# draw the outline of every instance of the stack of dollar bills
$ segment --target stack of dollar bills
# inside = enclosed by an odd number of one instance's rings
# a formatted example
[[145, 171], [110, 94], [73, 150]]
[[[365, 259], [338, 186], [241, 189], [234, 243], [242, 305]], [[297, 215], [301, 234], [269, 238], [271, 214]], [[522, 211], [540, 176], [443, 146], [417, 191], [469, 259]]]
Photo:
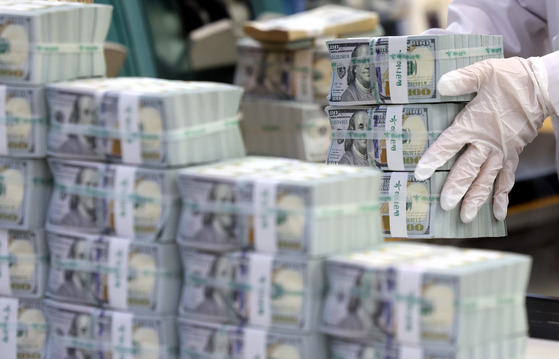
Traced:
[[103, 50], [105, 40], [111, 21], [112, 7], [105, 5], [31, 0], [33, 1], [0, 1], [0, 83], [27, 83], [36, 85], [78, 78], [105, 76], [106, 67]]
[[380, 171], [374, 169], [345, 166], [331, 166], [294, 160], [269, 157], [248, 157], [241, 159], [229, 160], [211, 164], [186, 168], [179, 171], [179, 186], [183, 205], [177, 239], [180, 244], [198, 249], [223, 252], [232, 250], [253, 248], [260, 252], [308, 256], [319, 256], [367, 248], [378, 244], [382, 241], [379, 206]]
[[[459, 217], [460, 206], [449, 212], [443, 210], [440, 205], [440, 193], [448, 172], [456, 161], [456, 156], [438, 170], [430, 180], [419, 182], [414, 179], [413, 172], [422, 155], [452, 123], [454, 119], [472, 98], [473, 94], [453, 97], [441, 96], [437, 89], [437, 84], [441, 76], [450, 71], [487, 59], [503, 57], [503, 36], [454, 34], [450, 35], [433, 35], [343, 39], [327, 41], [333, 70], [330, 92], [328, 99], [330, 105], [326, 109], [330, 122], [332, 137], [326, 163], [336, 165], [341, 164], [345, 165], [380, 168], [384, 173], [381, 188], [383, 224], [386, 237], [411, 238], [461, 238], [506, 236], [505, 221], [496, 221], [492, 213], [492, 205], [489, 200], [472, 223], [464, 224]], [[445, 221], [435, 221], [436, 216], [443, 216]]]
[[178, 349], [176, 323], [176, 319], [174, 315], [147, 316], [121, 311], [103, 310], [92, 307], [63, 303], [45, 299], [45, 311], [49, 328], [49, 335], [45, 359], [76, 358], [146, 358], [173, 359], [177, 358]]
[[205, 322], [244, 324], [266, 328], [270, 327], [300, 333], [316, 333], [318, 326], [324, 285], [323, 280], [323, 259], [311, 259], [292, 256], [276, 256], [255, 252], [236, 252], [223, 254], [195, 251], [183, 246], [182, 257], [184, 269], [184, 283], [179, 312], [182, 316]]
[[48, 152], [52, 156], [78, 159], [98, 160], [153, 167], [183, 166], [244, 156], [245, 151], [241, 133], [238, 124], [238, 113], [243, 89], [237, 86], [208, 82], [190, 82], [145, 78], [115, 78], [111, 79], [90, 79], [52, 84], [47, 87], [47, 99], [49, 107], [50, 127], [47, 146]]
[[438, 103], [443, 102], [462, 102], [471, 100], [474, 95], [452, 96], [442, 96], [437, 89], [437, 82], [443, 74], [486, 59], [503, 57], [503, 37], [495, 35], [473, 35], [452, 34], [448, 35], [400, 36], [369, 38], [353, 38], [327, 41], [333, 68], [330, 92], [328, 98], [329, 104], [337, 106], [375, 104]]
[[328, 118], [320, 104], [289, 101], [283, 101], [267, 99], [248, 99], [243, 99], [242, 106], [243, 118], [241, 122], [241, 128], [248, 154], [253, 155], [275, 156], [299, 159], [314, 162], [324, 162], [327, 157], [331, 139]]
[[48, 296], [62, 302], [72, 302], [128, 311], [140, 314], [156, 314], [177, 312], [181, 283], [181, 265], [177, 245], [173, 243], [164, 244], [149, 242], [132, 241], [128, 239], [95, 235], [73, 234], [66, 234], [59, 232], [49, 232], [47, 238], [50, 250], [51, 267], [47, 289]]
[[0, 351], [2, 358], [10, 359], [15, 358], [45, 358], [45, 354], [47, 342], [48, 328], [43, 301], [38, 299], [29, 299], [10, 297], [4, 297], [0, 296], [0, 325], [2, 329], [2, 339], [0, 342]]
[[[339, 338], [361, 341], [365, 340], [367, 344], [382, 343], [381, 347], [397, 350], [396, 346], [413, 346], [418, 353], [428, 353], [433, 347], [454, 352], [457, 358], [475, 358], [464, 355], [469, 352], [484, 351], [483, 346], [503, 346], [505, 341], [519, 339], [527, 336], [527, 320], [524, 302], [532, 259], [523, 255], [493, 251], [468, 249], [423, 244], [391, 243], [370, 251], [330, 257], [326, 263], [326, 274], [327, 290], [321, 323], [322, 331]], [[496, 356], [474, 356], [481, 358], [496, 358]]]
[[522, 335], [491, 342], [477, 344], [476, 346], [464, 347], [456, 349], [437, 346], [422, 346], [422, 347], [398, 344], [390, 344], [379, 342], [373, 342], [369, 340], [355, 340], [331, 337], [327, 340], [330, 359], [425, 359], [499, 359], [503, 358], [512, 359], [525, 359], [527, 337]]
[[178, 324], [180, 351], [180, 359], [264, 358], [283, 359], [327, 358], [325, 341], [324, 336], [315, 334], [306, 335], [277, 331], [272, 329], [254, 328], [244, 326], [240, 327], [232, 325], [222, 325], [205, 322], [196, 322], [180, 317]]
[[82, 161], [75, 161], [50, 158], [49, 162], [54, 179], [54, 187], [48, 211], [47, 229], [92, 234], [103, 234], [143, 241], [171, 242], [175, 240], [177, 225], [180, 209], [180, 200], [177, 184], [177, 170], [165, 170]]
[[47, 113], [44, 88], [22, 84], [21, 85], [7, 84], [0, 84], [0, 156], [5, 156], [23, 158], [39, 158], [46, 157]]
[[49, 195], [51, 190], [51, 179], [49, 170], [45, 161], [41, 159], [24, 159], [9, 157], [0, 157], [0, 228], [11, 229], [32, 230], [44, 227]]
[[48, 270], [48, 250], [44, 230], [40, 229], [36, 230], [22, 230], [0, 229], [0, 296], [8, 296], [23, 299], [41, 299], [45, 293], [46, 282]]
[[385, 237], [398, 238], [463, 238], [502, 237], [507, 235], [506, 221], [499, 221], [493, 216], [491, 201], [487, 202], [480, 207], [477, 217], [471, 223], [463, 223], [460, 218], [460, 205], [449, 211], [444, 211], [440, 205], [440, 194], [449, 171], [436, 171], [433, 176], [425, 181], [416, 181], [413, 172], [395, 172], [383, 172], [381, 182], [381, 194], [380, 198], [382, 222]]

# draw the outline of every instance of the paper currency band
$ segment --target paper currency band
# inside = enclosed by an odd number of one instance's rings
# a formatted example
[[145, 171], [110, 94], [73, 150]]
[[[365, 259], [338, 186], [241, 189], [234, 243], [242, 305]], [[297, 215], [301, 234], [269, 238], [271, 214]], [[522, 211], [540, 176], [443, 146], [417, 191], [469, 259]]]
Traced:
[[[159, 357], [166, 357], [170, 355], [175, 355], [179, 352], [179, 347], [173, 346], [162, 347], [160, 346], [150, 346], [144, 343], [140, 343], [142, 347], [136, 346], [128, 346], [116, 345], [111, 343], [98, 340], [77, 338], [56, 333], [52, 333], [52, 339], [67, 348], [73, 348], [87, 351], [112, 352], [119, 354], [135, 355], [159, 355]], [[95, 332], [94, 327], [96, 326], [92, 325], [92, 332]]]
[[121, 193], [117, 191], [111, 191], [99, 188], [95, 188], [79, 185], [66, 185], [56, 182], [55, 181], [54, 188], [70, 194], [93, 197], [102, 199], [111, 200], [130, 201], [138, 204], [153, 203], [170, 205], [181, 200], [178, 196], [164, 195], [157, 197], [149, 197], [136, 193]]
[[[195, 273], [190, 274], [185, 270], [184, 277], [184, 285], [187, 286], [190, 284], [196, 287], [208, 287], [228, 290], [231, 291], [250, 291], [259, 290], [262, 288], [239, 281], [232, 281], [220, 280], [201, 276]], [[303, 297], [308, 292], [304, 290], [298, 291], [285, 289], [281, 286], [273, 282], [270, 289], [270, 298], [277, 299], [282, 297], [293, 296]]]
[[411, 139], [418, 135], [421, 135], [432, 140], [436, 140], [443, 131], [414, 131], [413, 133], [409, 131], [404, 131], [400, 133], [390, 132], [385, 131], [379, 128], [367, 130], [333, 130], [330, 137], [334, 140], [341, 139], [362, 139], [375, 140], [398, 139]]
[[10, 264], [10, 265], [14, 264], [29, 263], [45, 263], [49, 261], [49, 255], [43, 255], [21, 254], [9, 254], [7, 255], [0, 255], [0, 263], [4, 263], [6, 262]]
[[181, 276], [181, 270], [173, 271], [163, 270], [159, 269], [153, 270], [140, 270], [130, 267], [120, 267], [104, 263], [81, 260], [65, 259], [54, 257], [51, 263], [54, 268], [61, 270], [68, 270], [85, 272], [107, 274], [121, 274], [121, 270], [127, 273], [127, 277], [142, 276], [147, 277], [147, 276], [159, 278], [163, 277], [166, 278], [175, 278]]
[[0, 125], [7, 125], [5, 126], [24, 124], [34, 124], [47, 125], [48, 123], [47, 119], [43, 117], [35, 116], [37, 117], [33, 116], [31, 118], [27, 118], [13, 117], [9, 116], [11, 117], [0, 117]]
[[3, 40], [3, 53], [10, 51], [21, 51], [50, 54], [57, 53], [69, 54], [82, 53], [102, 53], [104, 49], [104, 43], [37, 43], [30, 43], [16, 42]]
[[211, 134], [225, 131], [238, 126], [239, 122], [239, 116], [237, 116], [213, 122], [201, 124], [183, 128], [176, 129], [158, 133], [129, 132], [110, 129], [97, 126], [91, 126], [75, 124], [63, 124], [51, 123], [50, 129], [67, 134], [76, 134], [88, 136], [121, 140], [121, 139], [132, 140], [138, 139], [143, 140], [181, 141], [187, 139], [200, 137]]
[[[437, 60], [469, 58], [475, 58], [485, 56], [499, 56], [503, 54], [503, 48], [498, 46], [486, 46], [484, 47], [477, 47], [457, 49], [445, 49], [436, 51], [427, 58], [423, 59], [423, 56], [419, 54], [397, 53], [372, 54], [365, 56], [355, 57], [350, 59], [350, 65], [365, 64], [388, 63], [398, 61], [419, 61], [423, 60], [428, 61]], [[333, 61], [332, 62], [332, 66], [334, 69], [338, 67], [338, 63]], [[371, 41], [372, 44], [377, 39], [373, 38]], [[345, 63], [342, 67], [346, 67]]]
[[[416, 195], [407, 196], [406, 203], [420, 202], [429, 203], [440, 203], [440, 194], [432, 194], [424, 195], [414, 194]], [[400, 198], [395, 196], [391, 196], [387, 194], [381, 194], [378, 200], [382, 203], [386, 203], [390, 202], [394, 200], [400, 200]]]
[[[272, 214], [285, 215], [291, 214], [300, 215], [304, 214], [316, 218], [324, 218], [346, 216], [378, 211], [381, 205], [377, 202], [364, 202], [355, 204], [343, 204], [305, 208], [284, 206], [286, 207], [266, 207], [267, 211]], [[255, 209], [253, 205], [234, 204], [219, 202], [210, 202], [200, 203], [183, 198], [183, 207], [195, 212], [216, 213], [224, 213], [242, 215], [255, 215]]]

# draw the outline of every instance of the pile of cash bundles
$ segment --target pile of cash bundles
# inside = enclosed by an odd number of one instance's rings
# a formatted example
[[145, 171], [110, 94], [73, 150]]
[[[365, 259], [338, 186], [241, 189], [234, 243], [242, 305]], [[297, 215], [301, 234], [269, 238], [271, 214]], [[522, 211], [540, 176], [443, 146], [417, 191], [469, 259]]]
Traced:
[[486, 203], [472, 222], [465, 225], [459, 218], [459, 206], [448, 212], [441, 210], [439, 198], [442, 187], [455, 158], [435, 173], [433, 177], [425, 181], [416, 181], [412, 173], [423, 153], [452, 122], [456, 116], [472, 98], [473, 94], [449, 97], [441, 95], [437, 88], [438, 79], [445, 73], [486, 59], [503, 57], [503, 36], [481, 35], [426, 35], [422, 36], [410, 36], [342, 39], [327, 41], [333, 72], [328, 100], [330, 105], [326, 108], [332, 131], [332, 139], [326, 163], [380, 168], [383, 172], [382, 187], [382, 213], [385, 236], [400, 238], [457, 238], [494, 237], [506, 235], [505, 223], [493, 217], [490, 202]]
[[45, 85], [54, 81], [62, 81], [85, 77], [104, 76], [106, 66], [102, 47], [111, 21], [112, 7], [107, 5], [44, 1], [36, 0], [16, 1], [2, 0], [0, 4], [0, 302], [2, 337], [0, 341], [0, 357], [8, 359], [25, 358], [45, 358], [47, 349], [48, 323], [44, 303], [49, 271], [49, 253], [45, 230], [45, 223], [52, 180], [46, 158], [47, 112]]
[[[266, 157], [248, 157], [184, 169], [179, 172], [179, 184], [183, 205], [177, 240], [181, 247], [184, 284], [179, 307], [179, 330], [182, 358], [251, 358], [325, 358], [325, 339], [318, 331], [324, 291], [323, 266], [327, 255], [378, 246], [382, 241], [379, 204], [380, 171], [375, 169], [327, 166], [295, 160]], [[338, 191], [339, 188], [351, 188], [353, 191]]]
[[252, 155], [278, 156], [316, 162], [325, 162], [330, 143], [330, 128], [327, 116], [323, 111], [330, 85], [331, 73], [330, 59], [325, 40], [357, 33], [364, 36], [375, 36], [382, 35], [382, 30], [377, 13], [335, 5], [327, 5], [284, 17], [247, 22], [243, 28], [248, 37], [240, 39], [237, 43], [238, 57], [234, 83], [246, 89], [242, 105], [243, 119], [241, 126], [248, 153]]

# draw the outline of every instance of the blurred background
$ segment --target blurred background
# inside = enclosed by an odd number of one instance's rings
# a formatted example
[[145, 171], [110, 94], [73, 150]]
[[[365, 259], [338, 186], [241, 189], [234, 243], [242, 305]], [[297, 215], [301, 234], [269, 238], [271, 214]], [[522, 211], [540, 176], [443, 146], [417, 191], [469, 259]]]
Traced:
[[[243, 25], [246, 21], [284, 16], [293, 14], [328, 4], [336, 4], [377, 12], [381, 21], [376, 35], [416, 35], [431, 27], [445, 27], [447, 10], [450, 0], [341, 0], [337, 1], [303, 0], [96, 0], [95, 3], [106, 3], [114, 6], [114, 15], [108, 38], [107, 55], [109, 63], [109, 76], [142, 76], [188, 80], [203, 80], [233, 83], [240, 59], [238, 42], [244, 38]], [[509, 215], [507, 221], [509, 235], [503, 238], [464, 240], [434, 240], [438, 243], [468, 247], [489, 248], [518, 252], [532, 255], [534, 262], [529, 290], [532, 295], [559, 298], [559, 283], [556, 279], [559, 268], [559, 187], [555, 165], [555, 140], [551, 124], [547, 121], [536, 140], [525, 149], [517, 172], [517, 182], [510, 195]], [[323, 99], [314, 102], [321, 106], [325, 104]], [[321, 158], [313, 157], [316, 162]]]

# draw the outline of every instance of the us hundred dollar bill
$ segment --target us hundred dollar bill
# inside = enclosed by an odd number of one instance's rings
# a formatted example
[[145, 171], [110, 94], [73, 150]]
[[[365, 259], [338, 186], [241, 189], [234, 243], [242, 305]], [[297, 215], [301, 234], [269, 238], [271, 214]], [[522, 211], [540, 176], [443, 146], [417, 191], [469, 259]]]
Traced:
[[175, 311], [178, 305], [180, 287], [182, 283], [180, 273], [180, 260], [176, 245], [140, 242], [122, 238], [93, 235], [84, 235], [55, 232], [49, 232], [47, 236], [51, 254], [51, 265], [47, 291], [50, 297], [58, 300], [92, 305], [144, 314], [166, 313]]
[[503, 57], [502, 37], [489, 35], [437, 35], [369, 38], [355, 38], [327, 41], [333, 68], [331, 87], [328, 100], [331, 105], [392, 104], [470, 101], [474, 94], [459, 96], [442, 96], [437, 89], [437, 82], [443, 74], [484, 59]]
[[43, 229], [38, 230], [28, 231], [0, 229], [0, 296], [11, 296], [19, 298], [34, 299], [38, 299], [44, 297], [45, 291], [47, 274], [49, 269], [48, 258], [48, 250]]
[[136, 315], [126, 312], [103, 310], [97, 308], [58, 302], [49, 299], [45, 301], [45, 310], [50, 332], [48, 347], [45, 359], [73, 358], [119, 358], [128, 356], [133, 358], [150, 359], [175, 359], [178, 351], [176, 319], [173, 315], [147, 316]]
[[5, 228], [13, 229], [32, 230], [43, 227], [49, 195], [51, 188], [51, 180], [50, 173], [47, 166], [46, 161], [38, 159], [21, 159], [9, 157], [0, 157], [0, 225]]
[[504, 357], [514, 359], [520, 359], [524, 358], [527, 341], [526, 336], [517, 336], [510, 338], [502, 339], [489, 343], [467, 347], [455, 348], [443, 348], [435, 346], [413, 346], [389, 344], [381, 342], [359, 341], [342, 339], [334, 337], [329, 338], [328, 343], [330, 358], [335, 359], [405, 359], [410, 358], [433, 359], [498, 359]]
[[[446, 103], [442, 104], [419, 104], [364, 106], [330, 106], [326, 108], [332, 130], [332, 139], [326, 164], [338, 164], [375, 167], [385, 171], [396, 171], [413, 170], [426, 150], [453, 121], [465, 104], [456, 103]], [[454, 159], [445, 164], [440, 170], [449, 170], [454, 162]]]
[[[525, 286], [530, 269], [530, 257], [489, 251], [465, 250], [449, 247], [423, 245], [419, 246], [392, 248], [388, 245], [375, 250], [334, 257], [326, 262], [327, 289], [322, 320], [322, 330], [332, 335], [356, 339], [371, 339], [383, 342], [390, 341], [406, 345], [438, 345], [446, 347], [474, 345], [484, 340], [491, 340], [525, 334], [526, 327], [524, 306]], [[509, 281], [504, 273], [508, 271], [518, 276], [520, 283]], [[505, 327], [498, 325], [502, 317], [509, 315], [510, 323]], [[491, 282], [486, 285], [479, 285], [485, 280]], [[467, 328], [478, 328], [475, 332]]]
[[323, 283], [321, 275], [321, 262], [317, 260], [306, 261], [296, 258], [274, 258], [273, 256], [256, 253], [235, 252], [223, 255], [194, 251], [185, 247], [181, 249], [184, 268], [184, 285], [179, 310], [180, 314], [198, 320], [214, 322], [226, 322], [234, 324], [246, 323], [263, 327], [283, 328], [303, 333], [316, 329], [319, 305]]
[[155, 241], [164, 242], [174, 240], [178, 218], [179, 198], [176, 180], [176, 172], [172, 170], [155, 170], [117, 165], [109, 165], [96, 162], [70, 161], [51, 159], [50, 164], [55, 180], [54, 189], [48, 213], [47, 229], [66, 231], [77, 231], [90, 234], [104, 234], [144, 241]]
[[17, 298], [0, 297], [0, 310], [2, 314], [0, 317], [0, 324], [2, 327], [2, 341], [0, 341], [0, 351], [2, 354], [2, 358], [11, 359], [44, 358], [47, 342], [47, 322], [45, 317], [43, 301], [39, 300], [33, 300]]
[[460, 218], [460, 205], [449, 211], [444, 211], [440, 205], [440, 194], [448, 173], [447, 171], [438, 171], [429, 179], [425, 181], [417, 181], [412, 172], [383, 172], [380, 189], [381, 195], [381, 206], [380, 210], [385, 237], [404, 238], [461, 238], [498, 237], [507, 235], [505, 221], [500, 221], [495, 218], [492, 212], [492, 204], [489, 200], [482, 206], [476, 218], [470, 223], [463, 223]]
[[248, 358], [301, 359], [314, 357], [319, 358], [325, 358], [326, 343], [323, 336], [318, 334], [303, 335], [276, 331], [269, 329], [246, 326], [238, 326], [195, 321], [184, 318], [178, 318], [178, 325], [181, 347], [180, 359], [241, 358]]

